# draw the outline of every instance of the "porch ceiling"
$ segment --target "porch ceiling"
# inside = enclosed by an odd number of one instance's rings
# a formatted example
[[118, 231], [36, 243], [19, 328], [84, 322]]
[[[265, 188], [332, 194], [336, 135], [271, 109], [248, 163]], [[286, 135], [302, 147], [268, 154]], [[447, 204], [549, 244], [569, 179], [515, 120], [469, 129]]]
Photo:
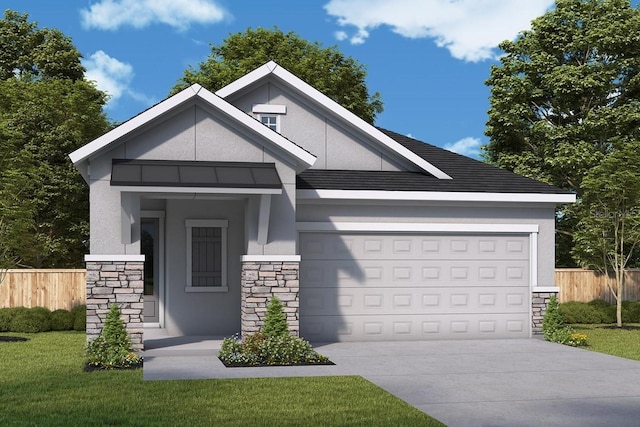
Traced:
[[128, 187], [168, 187], [191, 188], [198, 187], [202, 188], [249, 189], [282, 189], [282, 182], [273, 163], [225, 162], [197, 161], [145, 160], [114, 159], [112, 163], [111, 186]]

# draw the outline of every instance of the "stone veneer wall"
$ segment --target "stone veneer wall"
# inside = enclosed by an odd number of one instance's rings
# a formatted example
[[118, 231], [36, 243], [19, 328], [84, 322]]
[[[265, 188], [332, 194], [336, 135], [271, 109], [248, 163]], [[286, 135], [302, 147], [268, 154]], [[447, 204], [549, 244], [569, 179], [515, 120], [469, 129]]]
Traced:
[[144, 261], [86, 261], [87, 274], [86, 278], [87, 332], [87, 341], [91, 340], [99, 336], [103, 328], [105, 319], [111, 305], [115, 303], [119, 304], [124, 322], [130, 337], [133, 350], [138, 352], [143, 350], [143, 274]]
[[532, 331], [534, 335], [538, 335], [542, 334], [542, 325], [544, 317], [549, 301], [552, 296], [557, 296], [559, 292], [532, 292]]
[[259, 331], [264, 322], [267, 310], [267, 306], [272, 296], [277, 296], [282, 303], [291, 335], [299, 336], [299, 262], [285, 261], [243, 261], [241, 276], [241, 332], [242, 336]]

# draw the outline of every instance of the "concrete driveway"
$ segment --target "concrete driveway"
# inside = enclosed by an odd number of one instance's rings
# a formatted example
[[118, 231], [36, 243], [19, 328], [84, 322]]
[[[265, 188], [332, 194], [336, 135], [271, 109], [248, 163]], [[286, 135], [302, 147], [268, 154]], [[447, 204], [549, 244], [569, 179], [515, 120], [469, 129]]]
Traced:
[[640, 426], [640, 362], [633, 361], [546, 342], [539, 339], [405, 342], [316, 344], [315, 348], [335, 362], [334, 366], [250, 368], [225, 368], [215, 356], [219, 341], [201, 337], [184, 337], [171, 340], [159, 339], [146, 341], [144, 379], [226, 378], [338, 375], [360, 375], [451, 427], [462, 426], [607, 426]]

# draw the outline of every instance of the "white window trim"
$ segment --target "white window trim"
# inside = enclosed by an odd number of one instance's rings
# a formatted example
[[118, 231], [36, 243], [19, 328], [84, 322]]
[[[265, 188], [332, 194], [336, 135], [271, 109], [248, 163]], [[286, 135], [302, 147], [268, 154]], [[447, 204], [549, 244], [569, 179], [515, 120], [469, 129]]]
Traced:
[[[257, 115], [257, 119], [265, 126], [269, 127], [270, 129], [274, 130], [278, 133], [280, 133], [280, 123], [281, 123], [279, 115], [275, 114], [262, 113], [264, 114], [259, 114]], [[275, 125], [276, 125], [275, 129], [273, 129], [269, 126], [261, 121], [263, 117], [271, 117], [275, 118]]]
[[[185, 292], [189, 293], [214, 292], [228, 292], [227, 275], [227, 238], [228, 220], [185, 219], [186, 237], [186, 281]], [[213, 287], [196, 287], [192, 286], [192, 227], [212, 227], [221, 228], [221, 264], [222, 268], [221, 277], [222, 285]]]

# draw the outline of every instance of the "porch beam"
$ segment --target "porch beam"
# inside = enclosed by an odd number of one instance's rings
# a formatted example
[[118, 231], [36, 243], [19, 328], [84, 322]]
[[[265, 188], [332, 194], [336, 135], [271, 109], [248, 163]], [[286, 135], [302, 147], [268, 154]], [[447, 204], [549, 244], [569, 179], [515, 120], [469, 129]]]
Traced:
[[271, 194], [262, 194], [260, 197], [259, 213], [258, 224], [258, 232], [257, 243], [260, 245], [266, 245], [268, 238], [268, 232], [270, 215], [271, 199]]
[[129, 193], [121, 192], [121, 244], [132, 244], [132, 227], [133, 223], [132, 204], [132, 195]]

